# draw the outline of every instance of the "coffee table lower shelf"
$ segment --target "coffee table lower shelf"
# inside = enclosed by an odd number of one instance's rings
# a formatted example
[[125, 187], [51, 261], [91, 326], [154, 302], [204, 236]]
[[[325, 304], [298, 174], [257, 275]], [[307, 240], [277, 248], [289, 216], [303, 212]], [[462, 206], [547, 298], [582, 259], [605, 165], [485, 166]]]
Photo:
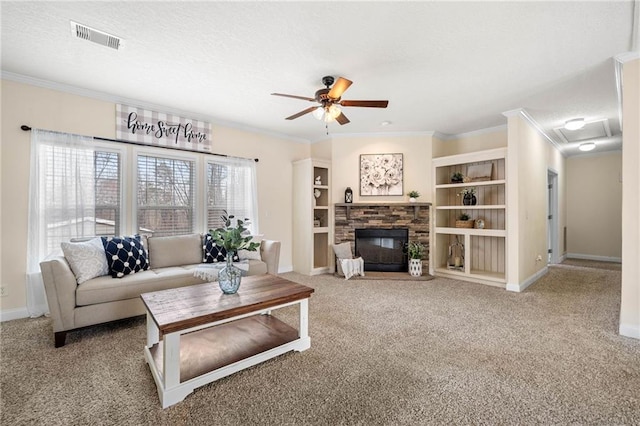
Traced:
[[164, 344], [162, 340], [150, 347], [145, 347], [145, 357], [156, 383], [163, 409], [182, 400], [196, 388], [293, 350], [302, 351], [310, 347], [310, 337], [299, 337], [299, 331], [269, 314], [251, 316], [183, 334], [177, 333], [179, 340], [179, 384], [165, 387], [164, 372], [166, 367], [164, 363]]

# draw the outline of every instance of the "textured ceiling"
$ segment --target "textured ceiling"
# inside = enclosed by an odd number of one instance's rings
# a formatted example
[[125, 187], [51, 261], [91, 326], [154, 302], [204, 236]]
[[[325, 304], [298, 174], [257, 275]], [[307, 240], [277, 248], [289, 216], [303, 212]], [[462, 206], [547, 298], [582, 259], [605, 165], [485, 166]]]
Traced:
[[[163, 107], [168, 111], [187, 111], [221, 124], [240, 125], [310, 141], [326, 138], [325, 126], [310, 114], [289, 122], [284, 118], [312, 105], [307, 101], [270, 96], [274, 92], [313, 97], [324, 75], [342, 76], [354, 81], [343, 99], [389, 99], [388, 109], [344, 108], [351, 123], [343, 126], [329, 124], [329, 134], [395, 133], [433, 131], [453, 135], [506, 124], [503, 112], [522, 107], [554, 139], [554, 129], [570, 118], [607, 119], [617, 141], [606, 146], [620, 149], [620, 126], [613, 56], [632, 49], [634, 5], [632, 1], [494, 2], [173, 2], [2, 2], [2, 71], [109, 94], [115, 97]], [[125, 48], [117, 51], [71, 37], [70, 19], [125, 39]]]

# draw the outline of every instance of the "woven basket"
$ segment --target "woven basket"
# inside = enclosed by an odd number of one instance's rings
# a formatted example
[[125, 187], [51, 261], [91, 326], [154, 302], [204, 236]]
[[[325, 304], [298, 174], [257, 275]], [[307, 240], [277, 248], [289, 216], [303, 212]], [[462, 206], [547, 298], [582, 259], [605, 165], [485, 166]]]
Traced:
[[456, 220], [455, 225], [456, 228], [473, 228], [475, 220], [470, 220], [464, 221], [460, 220]]

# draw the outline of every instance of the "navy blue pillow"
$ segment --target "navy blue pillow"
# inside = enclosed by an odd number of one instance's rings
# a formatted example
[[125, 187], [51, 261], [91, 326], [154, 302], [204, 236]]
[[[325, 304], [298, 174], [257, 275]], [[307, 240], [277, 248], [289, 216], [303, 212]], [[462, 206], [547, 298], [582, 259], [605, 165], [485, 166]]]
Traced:
[[147, 253], [139, 234], [132, 237], [102, 237], [102, 240], [110, 272], [113, 278], [121, 278], [126, 275], [135, 273], [143, 270], [147, 270], [149, 266]]
[[[226, 261], [227, 253], [226, 249], [217, 245], [216, 244], [211, 234], [204, 234], [203, 243], [203, 263], [213, 263], [224, 262]], [[238, 263], [239, 258], [237, 253], [238, 252], [234, 253], [233, 261]]]

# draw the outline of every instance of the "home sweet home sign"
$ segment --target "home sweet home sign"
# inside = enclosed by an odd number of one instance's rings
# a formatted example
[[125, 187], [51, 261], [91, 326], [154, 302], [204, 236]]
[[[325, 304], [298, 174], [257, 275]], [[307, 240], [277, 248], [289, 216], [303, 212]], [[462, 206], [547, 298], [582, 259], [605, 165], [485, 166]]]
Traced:
[[205, 152], [211, 152], [211, 125], [207, 122], [185, 118], [170, 114], [146, 110], [121, 104], [116, 104], [116, 138], [122, 141], [163, 147]]

